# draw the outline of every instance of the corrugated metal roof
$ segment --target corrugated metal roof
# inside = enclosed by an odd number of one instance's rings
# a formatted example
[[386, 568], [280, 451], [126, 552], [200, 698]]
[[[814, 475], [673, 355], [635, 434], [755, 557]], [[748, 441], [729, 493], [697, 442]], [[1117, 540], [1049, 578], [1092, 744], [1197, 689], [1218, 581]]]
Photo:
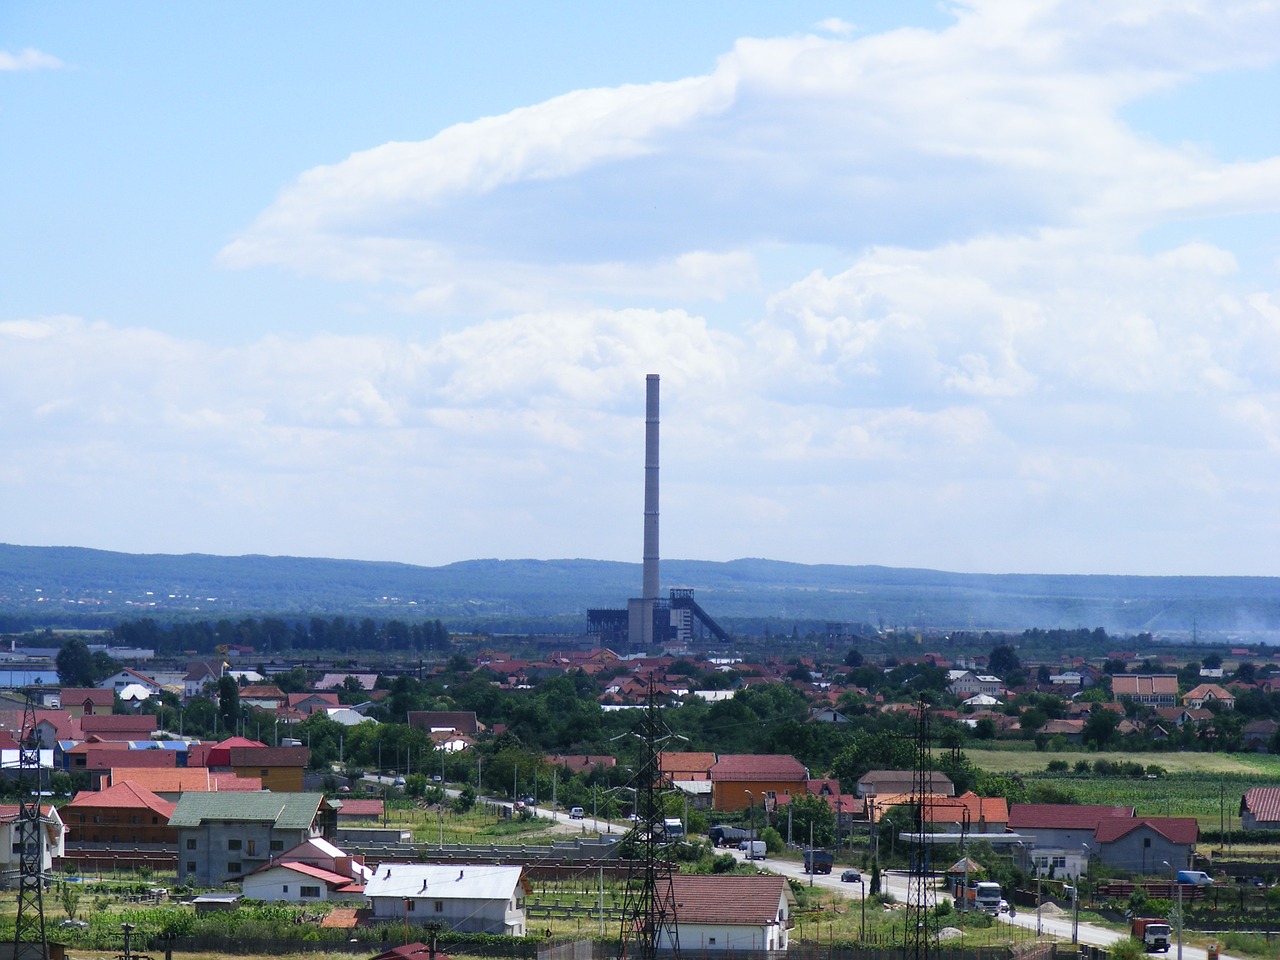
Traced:
[[511, 898], [522, 878], [523, 868], [519, 866], [411, 864], [395, 863], [377, 867], [374, 876], [366, 882], [365, 895], [371, 899], [381, 897], [400, 898], [467, 899], [490, 901]]
[[183, 794], [176, 807], [169, 825], [176, 827], [198, 827], [205, 821], [254, 822], [273, 822], [276, 827], [284, 829], [306, 829], [313, 823], [324, 798], [321, 793], [224, 793], [192, 792]]

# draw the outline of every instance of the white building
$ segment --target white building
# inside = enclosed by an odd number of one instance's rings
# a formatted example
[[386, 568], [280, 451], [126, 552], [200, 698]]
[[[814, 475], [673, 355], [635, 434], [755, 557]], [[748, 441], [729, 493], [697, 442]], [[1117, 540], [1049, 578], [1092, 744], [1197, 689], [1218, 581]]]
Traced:
[[365, 884], [360, 880], [303, 862], [276, 862], [264, 865], [243, 878], [242, 891], [245, 897], [272, 902], [346, 902], [363, 904], [365, 899]]
[[[788, 949], [791, 912], [797, 903], [785, 877], [763, 874], [755, 876], [698, 875], [672, 876], [672, 890], [676, 904], [675, 915], [680, 950], [686, 952], [757, 951], [779, 951]], [[669, 936], [664, 932], [661, 949], [672, 949]]]
[[375, 918], [419, 924], [437, 921], [457, 931], [517, 936], [525, 935], [525, 903], [528, 887], [521, 866], [402, 864], [380, 865], [364, 887]]
[[[18, 823], [20, 808], [17, 804], [2, 804], [0, 808], [0, 877], [5, 887], [16, 887], [21, 865], [21, 829]], [[51, 805], [41, 807], [41, 823], [44, 828], [40, 833], [41, 853], [40, 860], [42, 874], [52, 871], [53, 859], [65, 857], [65, 840], [66, 828], [56, 808]]]

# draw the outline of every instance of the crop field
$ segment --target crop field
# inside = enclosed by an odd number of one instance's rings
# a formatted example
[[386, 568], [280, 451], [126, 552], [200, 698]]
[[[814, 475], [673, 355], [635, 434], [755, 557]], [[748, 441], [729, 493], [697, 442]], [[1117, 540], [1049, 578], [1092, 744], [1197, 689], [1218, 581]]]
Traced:
[[[1253, 754], [1178, 753], [1045, 753], [977, 750], [967, 753], [975, 765], [989, 772], [1019, 775], [1028, 784], [1044, 784], [1066, 791], [1082, 804], [1126, 805], [1135, 807], [1139, 816], [1195, 817], [1203, 828], [1215, 829], [1224, 824], [1229, 830], [1235, 824], [1241, 796], [1253, 786], [1280, 786], [1280, 756]], [[1051, 760], [1064, 760], [1072, 767], [1079, 761], [1107, 760], [1114, 764], [1131, 763], [1162, 767], [1166, 774], [1154, 779], [1106, 776], [1077, 772], [1048, 773], [1047, 766]]]

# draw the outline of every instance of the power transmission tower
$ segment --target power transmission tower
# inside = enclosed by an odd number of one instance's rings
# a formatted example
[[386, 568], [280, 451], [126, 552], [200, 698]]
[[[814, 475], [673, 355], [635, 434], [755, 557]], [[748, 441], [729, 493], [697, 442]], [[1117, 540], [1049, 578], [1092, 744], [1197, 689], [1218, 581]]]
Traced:
[[929, 960], [935, 935], [936, 913], [934, 909], [936, 898], [932, 880], [932, 849], [928, 839], [933, 820], [931, 815], [932, 797], [932, 771], [928, 703], [922, 698], [918, 701], [912, 793], [913, 829], [910, 835], [910, 872], [905, 917], [905, 956], [916, 960]]
[[641, 739], [641, 753], [635, 776], [637, 820], [622, 841], [624, 856], [630, 855], [631, 870], [626, 884], [617, 956], [624, 959], [654, 960], [660, 949], [679, 960], [678, 930], [669, 845], [663, 827], [661, 745], [674, 737], [658, 716], [655, 679], [650, 673], [646, 706], [640, 728], [636, 734]]
[[41, 804], [45, 795], [44, 769], [40, 761], [40, 742], [37, 731], [34, 699], [29, 691], [25, 705], [19, 748], [19, 811], [16, 824], [20, 847], [19, 887], [14, 938], [14, 960], [49, 960], [43, 905], [45, 826], [41, 812]]

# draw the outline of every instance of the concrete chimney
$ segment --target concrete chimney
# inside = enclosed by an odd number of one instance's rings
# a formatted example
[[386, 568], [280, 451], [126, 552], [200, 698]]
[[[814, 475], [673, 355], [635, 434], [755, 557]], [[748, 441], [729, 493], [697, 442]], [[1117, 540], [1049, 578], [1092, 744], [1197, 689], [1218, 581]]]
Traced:
[[646, 377], [646, 432], [645, 455], [643, 569], [642, 598], [650, 608], [659, 595], [659, 375], [651, 374]]

